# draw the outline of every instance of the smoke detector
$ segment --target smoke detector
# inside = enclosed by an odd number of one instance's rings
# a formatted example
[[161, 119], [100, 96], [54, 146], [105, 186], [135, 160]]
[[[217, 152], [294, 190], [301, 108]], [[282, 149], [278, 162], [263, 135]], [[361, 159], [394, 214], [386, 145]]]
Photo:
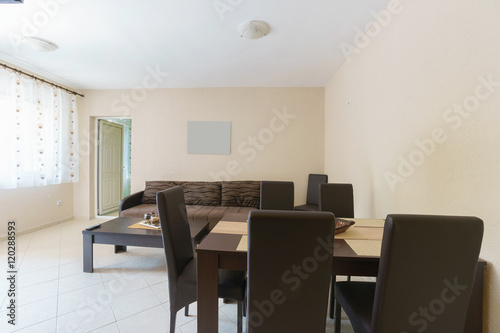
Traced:
[[241, 37], [249, 39], [257, 39], [261, 38], [269, 33], [270, 29], [269, 25], [265, 22], [263, 21], [254, 20], [243, 23], [239, 26], [239, 30]]

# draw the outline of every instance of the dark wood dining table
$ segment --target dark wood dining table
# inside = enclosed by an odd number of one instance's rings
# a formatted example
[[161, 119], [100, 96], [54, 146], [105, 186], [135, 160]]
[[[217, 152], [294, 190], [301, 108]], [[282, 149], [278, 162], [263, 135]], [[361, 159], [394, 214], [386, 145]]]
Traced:
[[[218, 333], [218, 269], [247, 270], [247, 250], [246, 246], [248, 214], [228, 213], [223, 218], [196, 248], [197, 255], [198, 305], [198, 333]], [[355, 220], [357, 224], [363, 225], [363, 220], [369, 221], [365, 224], [366, 228], [349, 229], [343, 236], [335, 236], [332, 275], [377, 277], [380, 253], [374, 253], [373, 248], [378, 241], [380, 247], [384, 219], [349, 219]], [[483, 298], [483, 279], [486, 262], [480, 259], [477, 264], [475, 279], [466, 320], [465, 332], [472, 333], [482, 332]], [[360, 229], [364, 233], [359, 233]]]

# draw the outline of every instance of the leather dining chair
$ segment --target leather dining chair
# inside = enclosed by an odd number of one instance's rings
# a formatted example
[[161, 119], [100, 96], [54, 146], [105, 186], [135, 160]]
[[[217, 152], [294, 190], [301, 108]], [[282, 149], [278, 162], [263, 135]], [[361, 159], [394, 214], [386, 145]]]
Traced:
[[385, 224], [377, 282], [337, 282], [336, 287], [337, 300], [335, 332], [340, 333], [340, 316], [341, 306], [345, 310], [356, 333], [416, 332], [435, 333], [451, 332], [456, 333], [463, 332], [479, 254], [483, 235], [483, 221], [476, 217], [409, 215], [388, 215]]
[[[337, 217], [354, 218], [354, 209], [353, 186], [352, 184], [331, 183], [320, 184], [320, 211], [328, 211], [333, 213]], [[332, 282], [330, 292], [330, 318], [334, 318], [335, 294], [335, 288], [336, 276], [332, 274]], [[350, 280], [350, 275], [347, 279]]]
[[320, 184], [320, 211], [328, 211], [334, 213], [336, 217], [354, 218], [354, 207], [353, 186], [352, 184], [332, 183], [326, 183], [324, 184]]
[[[197, 300], [197, 276], [196, 272], [197, 262], [191, 239], [185, 204], [184, 195], [182, 187], [178, 186], [156, 193], [157, 202], [168, 275], [170, 307], [170, 332], [175, 333], [176, 313], [184, 307], [186, 316], [188, 315], [189, 305]], [[242, 333], [243, 302], [245, 298], [245, 272], [225, 270], [220, 269], [219, 274], [219, 297], [238, 301], [238, 333]]]
[[294, 200], [294, 183], [289, 181], [261, 181], [260, 186], [260, 209], [273, 210], [293, 210]]
[[306, 200], [306, 204], [297, 206], [294, 207], [294, 210], [307, 211], [319, 211], [319, 186], [324, 183], [328, 183], [328, 175], [322, 174], [309, 174], [308, 179], [307, 195]]
[[258, 210], [249, 213], [248, 252], [248, 286], [247, 317], [249, 333], [303, 332], [312, 333], [324, 333], [328, 302], [328, 291], [332, 269], [333, 249], [334, 217], [332, 213], [318, 212], [310, 212]]

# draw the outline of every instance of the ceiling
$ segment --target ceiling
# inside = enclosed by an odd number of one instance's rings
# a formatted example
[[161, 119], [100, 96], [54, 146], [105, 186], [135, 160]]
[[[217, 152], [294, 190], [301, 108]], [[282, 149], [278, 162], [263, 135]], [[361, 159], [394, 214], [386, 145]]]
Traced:
[[[250, 0], [150, 0], [146, 1], [116, 0], [62, 0], [42, 1], [27, 0], [21, 5], [0, 5], [0, 59], [75, 89], [128, 89], [142, 85], [149, 72], [158, 72], [158, 87], [324, 87], [335, 72], [346, 60], [340, 47], [341, 43], [354, 44], [355, 26], [363, 30], [377, 12], [385, 8], [389, 0]], [[249, 20], [264, 20], [272, 27], [270, 33], [260, 40], [250, 40], [239, 37], [238, 25]], [[24, 35], [42, 38], [57, 44], [60, 48], [53, 52], [39, 52], [16, 40], [14, 36]]]

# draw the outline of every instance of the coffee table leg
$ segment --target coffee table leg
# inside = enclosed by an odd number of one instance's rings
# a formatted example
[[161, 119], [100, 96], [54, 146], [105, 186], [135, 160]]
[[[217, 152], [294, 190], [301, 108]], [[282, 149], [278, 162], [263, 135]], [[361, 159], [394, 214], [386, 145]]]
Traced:
[[83, 271], [87, 273], [92, 273], [93, 271], [93, 235], [91, 234], [84, 234], [83, 237]]
[[127, 246], [121, 245], [115, 245], [114, 253], [126, 252], [127, 250]]
[[213, 253], [199, 251], [197, 261], [197, 288], [198, 310], [197, 314], [198, 318], [198, 333], [218, 333], [218, 255]]

